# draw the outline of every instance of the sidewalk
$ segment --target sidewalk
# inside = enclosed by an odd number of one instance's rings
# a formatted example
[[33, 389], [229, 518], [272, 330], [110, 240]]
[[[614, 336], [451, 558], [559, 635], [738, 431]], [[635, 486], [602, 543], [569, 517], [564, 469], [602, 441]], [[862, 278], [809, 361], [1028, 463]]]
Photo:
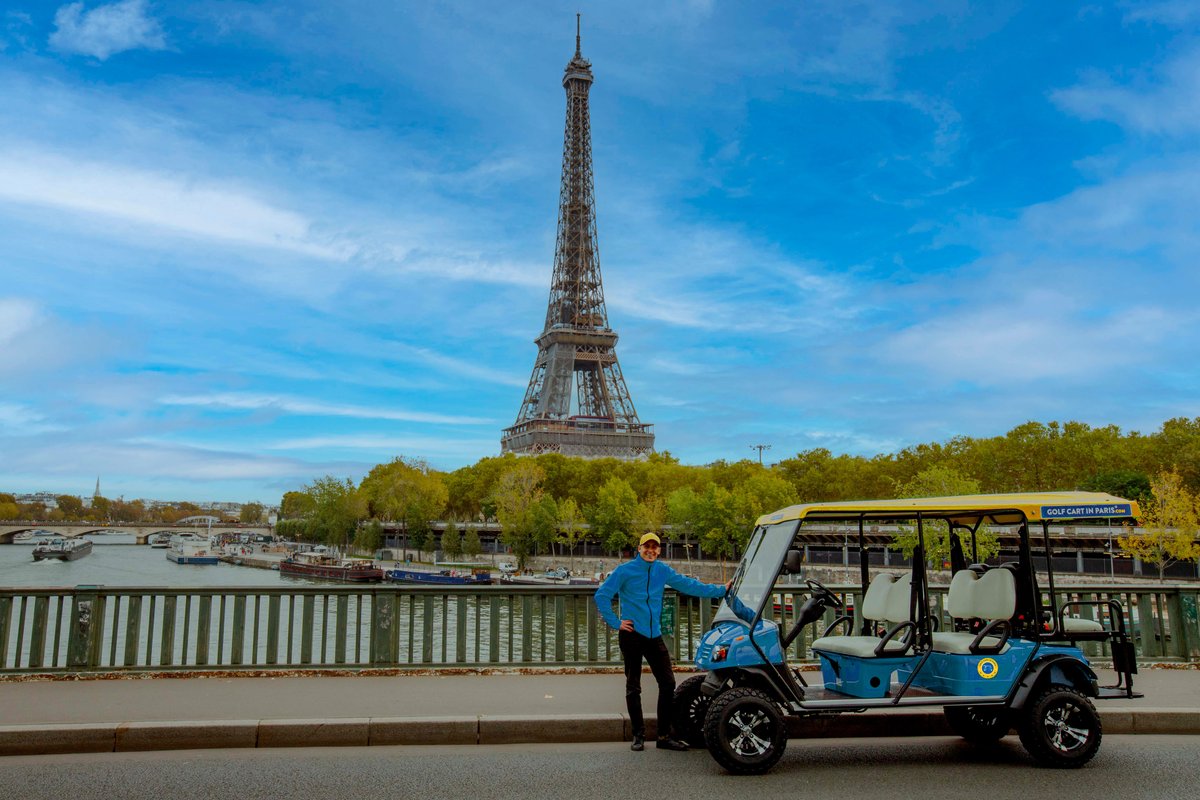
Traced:
[[[501, 674], [360, 676], [135, 678], [106, 680], [0, 682], [0, 755], [235, 747], [396, 745], [401, 744], [482, 744], [621, 741], [630, 738], [629, 722], [624, 711], [624, 677], [618, 673], [512, 673]], [[1200, 670], [1146, 669], [1135, 678], [1135, 686], [1146, 698], [1098, 702], [1106, 733], [1153, 733], [1200, 734]], [[940, 708], [886, 711], [888, 721], [879, 720], [879, 713], [838, 715], [804, 721], [793, 729], [793, 736], [891, 736], [948, 734]], [[642, 678], [647, 721], [653, 734], [655, 683], [648, 673]], [[1115, 683], [1114, 675], [1101, 671], [1101, 683]]]

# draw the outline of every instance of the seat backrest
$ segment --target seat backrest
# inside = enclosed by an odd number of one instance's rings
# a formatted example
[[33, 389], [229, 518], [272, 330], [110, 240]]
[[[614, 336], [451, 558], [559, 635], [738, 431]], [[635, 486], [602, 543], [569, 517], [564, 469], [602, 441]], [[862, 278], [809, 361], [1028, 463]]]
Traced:
[[863, 598], [861, 613], [864, 619], [879, 621], [886, 619], [887, 607], [890, 589], [895, 579], [893, 575], [885, 573], [879, 573], [871, 582]]
[[974, 587], [972, 600], [975, 612], [972, 616], [986, 620], [1011, 619], [1015, 613], [1017, 597], [1015, 581], [1013, 573], [1006, 569], [994, 569], [987, 572], [979, 578]]
[[893, 582], [889, 588], [887, 605], [884, 619], [890, 623], [897, 623], [911, 620], [911, 574], [905, 574]]
[[956, 572], [949, 586], [946, 603], [946, 610], [952, 618], [963, 619], [969, 619], [975, 616], [973, 600], [975, 586], [980, 577], [978, 573], [970, 569], [963, 569]]

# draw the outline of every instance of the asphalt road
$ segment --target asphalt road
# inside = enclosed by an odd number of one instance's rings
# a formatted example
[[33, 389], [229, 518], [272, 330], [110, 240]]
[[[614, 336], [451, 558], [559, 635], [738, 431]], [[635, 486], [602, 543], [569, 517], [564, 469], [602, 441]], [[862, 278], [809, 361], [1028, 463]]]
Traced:
[[1054, 770], [1035, 767], [1014, 736], [991, 749], [979, 749], [951, 737], [791, 741], [782, 762], [765, 777], [734, 777], [723, 773], [707, 753], [631, 752], [624, 744], [225, 750], [12, 757], [0, 760], [0, 796], [34, 800], [41, 798], [80, 800], [203, 798], [293, 798], [300, 800], [397, 798], [495, 800], [531, 798], [694, 800], [704, 798], [859, 800], [875, 796], [937, 800], [1029, 800], [1094, 800], [1099, 797], [1172, 799], [1195, 798], [1200, 786], [1200, 736], [1107, 736], [1097, 757], [1082, 770]]

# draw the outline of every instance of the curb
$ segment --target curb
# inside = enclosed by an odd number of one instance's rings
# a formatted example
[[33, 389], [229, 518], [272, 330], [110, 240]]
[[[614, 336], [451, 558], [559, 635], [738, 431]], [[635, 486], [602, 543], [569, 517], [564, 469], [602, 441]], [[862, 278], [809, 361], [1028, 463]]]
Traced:
[[[179, 750], [183, 749], [429, 745], [472, 745], [619, 742], [630, 740], [629, 718], [624, 713], [565, 716], [495, 715], [389, 718], [157, 721], [73, 724], [41, 724], [0, 726], [0, 756]], [[795, 738], [851, 738], [937, 736], [953, 735], [940, 711], [900, 711], [887, 714], [887, 725], [880, 724], [879, 716], [843, 714], [791, 721], [788, 734]], [[1100, 712], [1106, 734], [1200, 735], [1200, 710], [1174, 709], [1116, 709]], [[655, 716], [646, 716], [647, 735], [655, 735]]]

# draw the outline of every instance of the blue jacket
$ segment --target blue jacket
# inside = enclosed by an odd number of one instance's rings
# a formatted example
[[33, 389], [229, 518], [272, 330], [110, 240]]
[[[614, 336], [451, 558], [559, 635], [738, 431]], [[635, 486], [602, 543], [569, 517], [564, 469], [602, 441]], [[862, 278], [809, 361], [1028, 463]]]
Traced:
[[[663, 561], [647, 562], [639, 554], [632, 560], [621, 564], [608, 576], [595, 593], [595, 602], [602, 617], [611, 628], [619, 630], [622, 618], [631, 620], [637, 633], [649, 638], [656, 638], [662, 635], [660, 619], [662, 613], [664, 590], [666, 586], [688, 595], [713, 598], [724, 597], [726, 589], [724, 585], [708, 584], [680, 574]], [[620, 598], [621, 619], [613, 612], [612, 603], [614, 597]]]

